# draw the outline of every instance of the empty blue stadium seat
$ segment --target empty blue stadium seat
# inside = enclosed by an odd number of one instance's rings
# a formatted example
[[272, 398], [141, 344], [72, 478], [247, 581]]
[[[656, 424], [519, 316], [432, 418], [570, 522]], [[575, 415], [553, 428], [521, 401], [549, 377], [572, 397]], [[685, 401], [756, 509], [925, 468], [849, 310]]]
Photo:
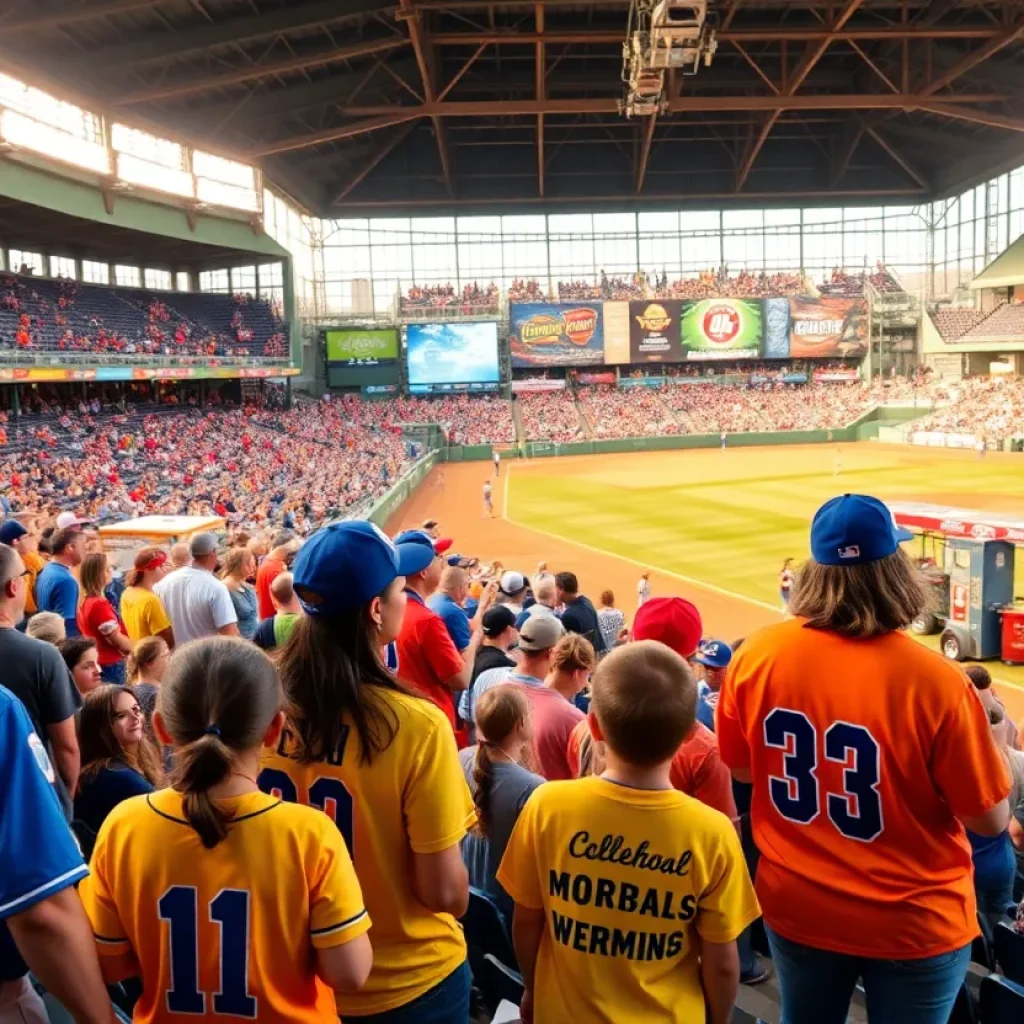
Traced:
[[1024, 1019], [1024, 987], [998, 975], [988, 975], [981, 983], [980, 994], [981, 1016], [983, 1024], [1020, 1024]]
[[1009, 921], [999, 923], [995, 929], [994, 944], [995, 958], [1005, 975], [1017, 984], [1024, 985], [1024, 935], [1017, 933]]

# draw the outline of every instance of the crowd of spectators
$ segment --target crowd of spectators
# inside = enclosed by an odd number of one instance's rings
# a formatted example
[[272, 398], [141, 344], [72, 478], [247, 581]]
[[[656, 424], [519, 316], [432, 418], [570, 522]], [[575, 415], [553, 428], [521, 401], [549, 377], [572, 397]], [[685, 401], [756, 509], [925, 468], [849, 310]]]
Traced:
[[433, 312], [454, 310], [463, 315], [482, 314], [497, 314], [500, 306], [500, 295], [498, 286], [493, 282], [483, 287], [476, 281], [463, 285], [461, 292], [451, 283], [419, 286], [413, 284], [401, 298], [401, 309], [403, 313], [416, 313], [428, 316]]
[[653, 389], [643, 388], [621, 389], [613, 385], [595, 385], [582, 388], [578, 391], [579, 404], [589, 424], [593, 437], [601, 439], [610, 438], [677, 435], [687, 431]]
[[0, 349], [28, 354], [51, 352], [110, 356], [203, 359], [205, 365], [216, 365], [218, 360], [252, 356], [280, 359], [288, 354], [287, 328], [271, 303], [245, 295], [234, 296], [210, 293], [159, 292], [81, 284], [77, 281], [0, 274]]
[[544, 302], [547, 298], [543, 291], [539, 282], [536, 278], [524, 279], [515, 278], [508, 290], [508, 298], [510, 302]]
[[865, 285], [869, 284], [880, 294], [896, 294], [904, 290], [896, 278], [881, 261], [877, 261], [873, 271], [868, 272], [850, 273], [840, 268], [833, 268], [828, 278], [816, 286], [822, 296], [856, 298], [864, 294]]
[[657, 281], [655, 290], [658, 297], [689, 299], [699, 299], [724, 297], [745, 298], [799, 295], [807, 290], [801, 274], [781, 272], [770, 274], [763, 272], [754, 273], [744, 270], [732, 276], [726, 267], [701, 271], [696, 278], [684, 278], [669, 282], [664, 272]]
[[991, 440], [1024, 436], [1024, 378], [995, 376], [989, 377], [968, 378], [945, 385], [942, 390], [943, 405], [913, 424], [914, 430], [973, 435], [980, 439]]
[[344, 396], [336, 402], [352, 423], [364, 426], [372, 425], [393, 429], [403, 424], [437, 424], [441, 426], [449, 443], [456, 445], [475, 445], [493, 442], [509, 443], [515, 440], [515, 429], [509, 401], [494, 395], [473, 395], [459, 394], [431, 397], [403, 396], [384, 402], [365, 402], [357, 396]]
[[524, 435], [527, 440], [546, 440], [560, 443], [580, 439], [585, 433], [572, 393], [566, 390], [542, 392], [529, 392], [518, 395], [518, 402]]

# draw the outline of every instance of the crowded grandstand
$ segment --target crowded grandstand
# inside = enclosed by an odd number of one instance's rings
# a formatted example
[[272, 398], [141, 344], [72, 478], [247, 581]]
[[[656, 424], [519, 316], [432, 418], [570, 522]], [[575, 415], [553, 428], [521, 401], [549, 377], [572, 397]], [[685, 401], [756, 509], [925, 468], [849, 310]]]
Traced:
[[[0, 1024], [176, 1023], [191, 1018], [383, 1024], [1020, 1024], [1024, 1019], [1024, 602], [1013, 593], [1024, 419], [1024, 177], [1015, 116], [1024, 22], [997, 2], [734, 3], [315, 2], [25, 0], [0, 13], [0, 874]], [[713, 543], [682, 553], [682, 520], [733, 541], [730, 566]], [[947, 507], [941, 474], [969, 478], [980, 509]]]

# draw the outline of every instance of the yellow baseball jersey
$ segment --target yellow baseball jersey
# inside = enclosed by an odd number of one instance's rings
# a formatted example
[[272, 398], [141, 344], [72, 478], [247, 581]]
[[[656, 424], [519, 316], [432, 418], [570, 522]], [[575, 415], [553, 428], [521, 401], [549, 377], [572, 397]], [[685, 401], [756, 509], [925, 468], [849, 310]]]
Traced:
[[335, 828], [320, 814], [256, 792], [218, 802], [234, 818], [227, 839], [208, 851], [183, 816], [181, 795], [170, 789], [125, 800], [112, 811], [100, 830], [90, 868], [80, 890], [101, 955], [133, 952], [141, 965], [143, 993], [134, 1010], [134, 1022], [175, 1022], [234, 1018], [280, 1023], [337, 1021], [333, 991], [315, 975], [313, 949], [340, 946], [367, 932], [370, 921], [349, 855]]
[[378, 688], [374, 693], [398, 730], [391, 745], [365, 764], [357, 730], [345, 729], [340, 747], [324, 762], [302, 765], [293, 758], [294, 739], [286, 730], [277, 748], [264, 753], [259, 780], [262, 789], [284, 799], [319, 807], [333, 820], [348, 844], [373, 922], [374, 965], [369, 980], [358, 993], [336, 995], [339, 1014], [367, 1015], [403, 1006], [432, 989], [465, 961], [467, 952], [462, 929], [453, 916], [431, 912], [418, 900], [413, 888], [413, 854], [433, 854], [459, 844], [476, 815], [459, 761], [452, 729], [445, 715], [427, 700]]
[[534, 994], [534, 1024], [561, 1024], [576, 1020], [606, 1024], [704, 1021], [705, 1013], [698, 961], [699, 939], [721, 944], [733, 941], [760, 913], [734, 826], [725, 815], [674, 789], [653, 791], [626, 788], [596, 776], [563, 782], [550, 782], [533, 792], [518, 820], [496, 877], [517, 904], [545, 911], [546, 924], [538, 955]]

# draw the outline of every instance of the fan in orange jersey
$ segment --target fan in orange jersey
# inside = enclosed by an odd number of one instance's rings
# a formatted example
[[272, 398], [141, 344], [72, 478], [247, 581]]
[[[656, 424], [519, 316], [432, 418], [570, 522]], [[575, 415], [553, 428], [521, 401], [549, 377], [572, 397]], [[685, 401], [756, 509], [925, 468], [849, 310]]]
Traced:
[[716, 728], [722, 754], [737, 779], [753, 783], [752, 826], [761, 857], [756, 879], [782, 995], [782, 1017], [791, 1024], [831, 1024], [844, 1021], [856, 981], [862, 978], [871, 1021], [946, 1024], [966, 971], [973, 939], [978, 933], [970, 848], [963, 828], [991, 837], [1007, 829], [1009, 777], [977, 695], [959, 667], [919, 645], [902, 632], [927, 605], [929, 587], [898, 545], [910, 535], [896, 527], [887, 506], [871, 496], [843, 495], [821, 506], [811, 526], [811, 558], [801, 570], [789, 609], [794, 618], [753, 634], [733, 661], [717, 707]]

